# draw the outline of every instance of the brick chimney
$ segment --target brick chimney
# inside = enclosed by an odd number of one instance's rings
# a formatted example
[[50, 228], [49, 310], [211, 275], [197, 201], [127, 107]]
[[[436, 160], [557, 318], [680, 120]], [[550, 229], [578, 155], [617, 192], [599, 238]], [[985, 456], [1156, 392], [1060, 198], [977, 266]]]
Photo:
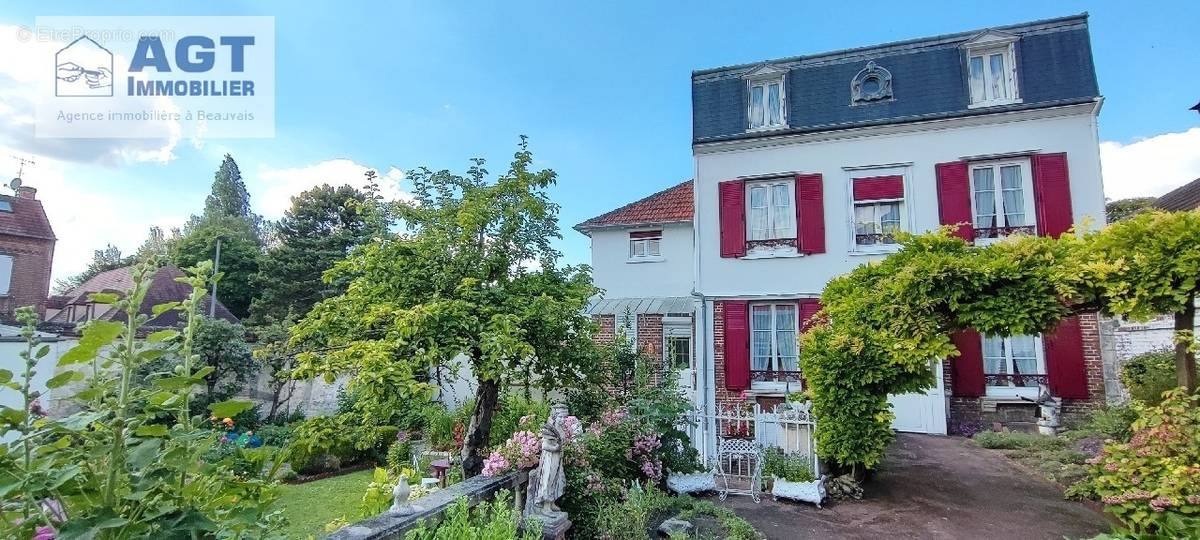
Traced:
[[25, 199], [36, 199], [37, 189], [33, 187], [29, 186], [22, 186], [17, 189], [17, 197]]

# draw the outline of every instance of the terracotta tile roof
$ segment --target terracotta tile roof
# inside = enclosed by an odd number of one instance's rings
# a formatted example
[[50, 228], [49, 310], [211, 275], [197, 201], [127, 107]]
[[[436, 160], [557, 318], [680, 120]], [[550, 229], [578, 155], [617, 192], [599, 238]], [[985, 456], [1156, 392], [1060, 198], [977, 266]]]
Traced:
[[11, 212], [0, 210], [0, 234], [6, 234], [48, 240], [56, 240], [55, 236], [41, 202], [37, 199], [33, 199], [9, 196], [0, 196], [0, 206], [7, 202]]
[[[185, 276], [184, 272], [176, 266], [168, 265], [158, 269], [154, 275], [140, 312], [152, 318], [146, 323], [146, 327], [172, 327], [183, 323], [181, 314], [175, 310], [165, 312], [155, 317], [152, 312], [153, 306], [165, 303], [185, 300], [191, 294], [191, 286], [177, 282], [176, 278]], [[132, 285], [132, 265], [100, 273], [81, 285], [73, 289], [65, 296], [69, 298], [64, 304], [87, 304], [89, 294], [99, 292], [126, 292]], [[224, 319], [234, 323], [240, 322], [223, 304], [217, 301], [215, 313], [217, 318]], [[112, 309], [96, 317], [103, 319], [117, 321], [125, 321], [124, 313]], [[61, 311], [47, 322], [67, 323], [67, 311]], [[201, 303], [201, 311], [206, 315], [212, 295], [208, 295]]]
[[609, 226], [666, 223], [691, 221], [693, 216], [693, 182], [689, 180], [578, 224], [573, 228], [585, 234], [591, 229]]
[[1200, 178], [1198, 178], [1162, 196], [1155, 202], [1155, 206], [1164, 210], [1173, 211], [1192, 210], [1200, 208]]

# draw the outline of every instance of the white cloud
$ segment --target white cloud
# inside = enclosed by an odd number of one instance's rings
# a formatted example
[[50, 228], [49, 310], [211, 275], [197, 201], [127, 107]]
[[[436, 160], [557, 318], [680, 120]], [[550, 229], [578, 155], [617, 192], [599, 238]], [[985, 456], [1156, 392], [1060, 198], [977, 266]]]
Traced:
[[[67, 161], [113, 165], [137, 162], [167, 162], [174, 158], [174, 150], [180, 139], [180, 127], [177, 122], [169, 122], [150, 128], [165, 135], [161, 138], [131, 139], [69, 139], [35, 138], [34, 133], [35, 117], [38, 104], [45, 101], [47, 69], [45, 58], [53, 58], [53, 53], [66, 44], [60, 41], [40, 41], [23, 32], [23, 27], [0, 24], [0, 89], [0, 143], [26, 153]], [[155, 107], [161, 108], [174, 106], [162, 98], [155, 98]]]
[[268, 167], [259, 168], [256, 180], [248, 183], [255, 209], [269, 219], [278, 219], [291, 205], [291, 197], [322, 184], [337, 186], [348, 184], [360, 189], [367, 185], [366, 172], [374, 169], [378, 174], [376, 181], [385, 200], [410, 199], [411, 195], [401, 189], [400, 184], [404, 177], [404, 172], [395, 167], [390, 167], [385, 173], [347, 159], [332, 159], [305, 166], [279, 169]]
[[1159, 196], [1175, 188], [1200, 177], [1200, 128], [1193, 128], [1184, 132], [1163, 134], [1125, 144], [1111, 141], [1101, 142], [1100, 149], [1106, 197], [1113, 200], [1135, 197]]

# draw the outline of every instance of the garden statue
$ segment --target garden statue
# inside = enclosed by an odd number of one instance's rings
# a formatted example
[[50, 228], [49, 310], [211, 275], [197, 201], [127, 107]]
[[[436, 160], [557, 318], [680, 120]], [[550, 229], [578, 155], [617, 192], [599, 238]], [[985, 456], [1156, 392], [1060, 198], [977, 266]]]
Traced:
[[542, 439], [539, 466], [530, 473], [529, 499], [526, 505], [525, 513], [527, 518], [531, 517], [541, 521], [544, 538], [551, 539], [562, 538], [571, 524], [566, 515], [555, 503], [564, 493], [566, 480], [562, 461], [563, 445], [567, 438], [564, 422], [568, 412], [564, 405], [556, 404], [551, 411], [550, 417], [541, 428], [540, 433]]
[[1038, 432], [1043, 435], [1056, 436], [1060, 426], [1062, 399], [1057, 397], [1052, 397], [1046, 385], [1040, 385], [1039, 394], [1038, 398], [1034, 403], [1038, 405], [1040, 412], [1037, 422]]
[[390, 512], [398, 514], [405, 514], [412, 511], [412, 507], [406, 504], [410, 496], [411, 492], [407, 477], [402, 474], [393, 490], [393, 504], [390, 509]]

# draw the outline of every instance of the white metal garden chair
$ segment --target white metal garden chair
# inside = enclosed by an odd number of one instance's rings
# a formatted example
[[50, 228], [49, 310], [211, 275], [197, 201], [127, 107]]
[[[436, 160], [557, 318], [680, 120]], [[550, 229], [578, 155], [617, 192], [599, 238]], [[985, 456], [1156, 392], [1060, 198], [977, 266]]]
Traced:
[[[725, 500], [729, 493], [750, 495], [756, 504], [760, 502], [759, 489], [761, 485], [761, 478], [764, 454], [761, 446], [752, 440], [736, 438], [722, 439], [718, 441], [717, 456], [717, 474], [723, 483], [719, 495], [720, 500]], [[729, 489], [729, 476], [748, 476], [750, 481], [749, 489]], [[731, 474], [731, 472], [742, 473], [744, 470], [745, 474]], [[729, 470], [735, 466], [737, 467], [736, 471]]]

